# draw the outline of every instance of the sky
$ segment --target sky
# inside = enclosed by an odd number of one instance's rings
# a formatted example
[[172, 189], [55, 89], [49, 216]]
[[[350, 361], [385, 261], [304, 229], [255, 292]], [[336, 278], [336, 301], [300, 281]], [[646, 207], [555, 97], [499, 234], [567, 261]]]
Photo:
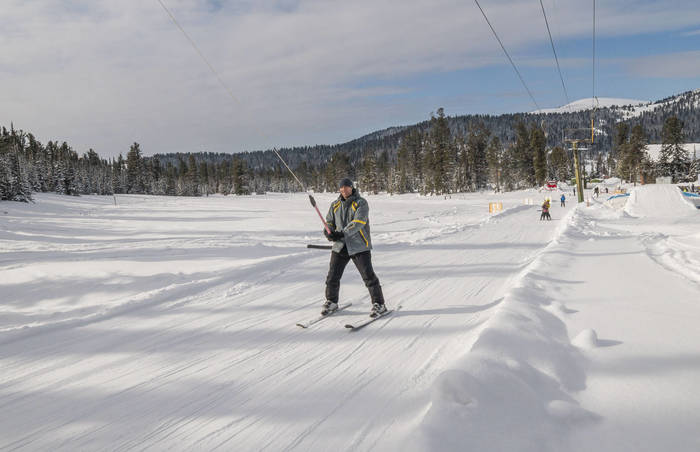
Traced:
[[[91, 148], [107, 159], [124, 153], [137, 141], [145, 155], [169, 152], [237, 152], [288, 146], [341, 143], [384, 128], [421, 122], [442, 106], [449, 116], [473, 113], [497, 114], [537, 109], [502, 51], [475, 2], [466, 0], [355, 0], [351, 2], [330, 0], [162, 0], [229, 88], [230, 96], [157, 1], [2, 0], [0, 11], [0, 125], [31, 131], [40, 141], [65, 140], [80, 154]], [[637, 0], [596, 1], [595, 90], [593, 84], [593, 0], [543, 0], [570, 101], [595, 96], [655, 100], [700, 87], [700, 3], [696, 0], [659, 1]], [[538, 0], [480, 0], [481, 5], [541, 108], [558, 107], [566, 102]]]

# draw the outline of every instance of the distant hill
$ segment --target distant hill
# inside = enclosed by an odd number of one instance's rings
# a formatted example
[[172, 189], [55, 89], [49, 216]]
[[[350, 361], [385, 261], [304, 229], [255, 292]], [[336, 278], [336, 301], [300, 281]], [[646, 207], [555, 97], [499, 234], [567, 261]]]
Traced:
[[[642, 123], [650, 143], [660, 143], [663, 124], [667, 116], [674, 115], [684, 122], [685, 142], [700, 142], [700, 89], [686, 92], [654, 102], [627, 99], [599, 98], [595, 112], [596, 143], [590, 150], [606, 153], [611, 149], [615, 123], [622, 121], [632, 124]], [[504, 144], [515, 142], [515, 123], [522, 121], [528, 124], [541, 124], [547, 133], [547, 146], [561, 145], [565, 129], [576, 128], [589, 128], [594, 101], [590, 98], [576, 101], [566, 106], [537, 112], [494, 115], [464, 115], [448, 117], [449, 127], [453, 135], [467, 135], [472, 124], [481, 120]], [[387, 151], [390, 159], [394, 159], [400, 142], [407, 134], [416, 129], [424, 132], [429, 129], [429, 119], [416, 124], [382, 129], [342, 144], [306, 146], [279, 149], [280, 153], [293, 168], [304, 162], [311, 166], [327, 162], [334, 153], [343, 152], [349, 156], [352, 165], [358, 164], [366, 152], [380, 153]], [[272, 150], [243, 152], [236, 155], [245, 161], [249, 168], [260, 169], [274, 167], [280, 163]], [[231, 154], [196, 153], [197, 159], [213, 162], [231, 159]], [[177, 154], [158, 154], [159, 161], [177, 163]]]
[[565, 105], [561, 107], [537, 110], [531, 113], [567, 113], [575, 111], [579, 111], [590, 110], [594, 108], [600, 108], [624, 106], [637, 106], [651, 103], [649, 101], [615, 98], [584, 98]]

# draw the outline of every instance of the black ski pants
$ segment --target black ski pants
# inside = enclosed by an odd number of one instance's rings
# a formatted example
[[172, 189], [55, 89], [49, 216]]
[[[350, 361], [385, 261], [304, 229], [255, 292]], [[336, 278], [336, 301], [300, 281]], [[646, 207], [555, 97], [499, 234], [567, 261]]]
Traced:
[[378, 278], [373, 269], [371, 261], [371, 251], [365, 251], [349, 257], [346, 246], [339, 253], [335, 252], [331, 252], [331, 256], [329, 269], [326, 281], [326, 299], [333, 302], [338, 303], [338, 299], [340, 286], [340, 281], [345, 268], [350, 260], [352, 260], [359, 272], [368, 290], [373, 304], [374, 303], [384, 304], [384, 299], [382, 289]]

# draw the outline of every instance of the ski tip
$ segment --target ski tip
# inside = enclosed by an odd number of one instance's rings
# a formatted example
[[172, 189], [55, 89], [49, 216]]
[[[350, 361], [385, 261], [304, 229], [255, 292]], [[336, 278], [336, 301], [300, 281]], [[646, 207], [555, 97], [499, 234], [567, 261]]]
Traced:
[[352, 330], [356, 328], [353, 325], [347, 324], [346, 323], [345, 328]]
[[295, 325], [304, 329], [308, 328], [306, 327], [308, 326], [298, 323]]

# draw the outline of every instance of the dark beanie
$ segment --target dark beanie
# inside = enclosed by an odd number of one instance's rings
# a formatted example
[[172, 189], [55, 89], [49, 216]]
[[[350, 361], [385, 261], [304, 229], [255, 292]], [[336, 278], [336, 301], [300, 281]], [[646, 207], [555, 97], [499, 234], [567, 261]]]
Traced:
[[353, 187], [353, 183], [351, 179], [347, 178], [343, 178], [339, 183], [339, 188], [345, 186]]

